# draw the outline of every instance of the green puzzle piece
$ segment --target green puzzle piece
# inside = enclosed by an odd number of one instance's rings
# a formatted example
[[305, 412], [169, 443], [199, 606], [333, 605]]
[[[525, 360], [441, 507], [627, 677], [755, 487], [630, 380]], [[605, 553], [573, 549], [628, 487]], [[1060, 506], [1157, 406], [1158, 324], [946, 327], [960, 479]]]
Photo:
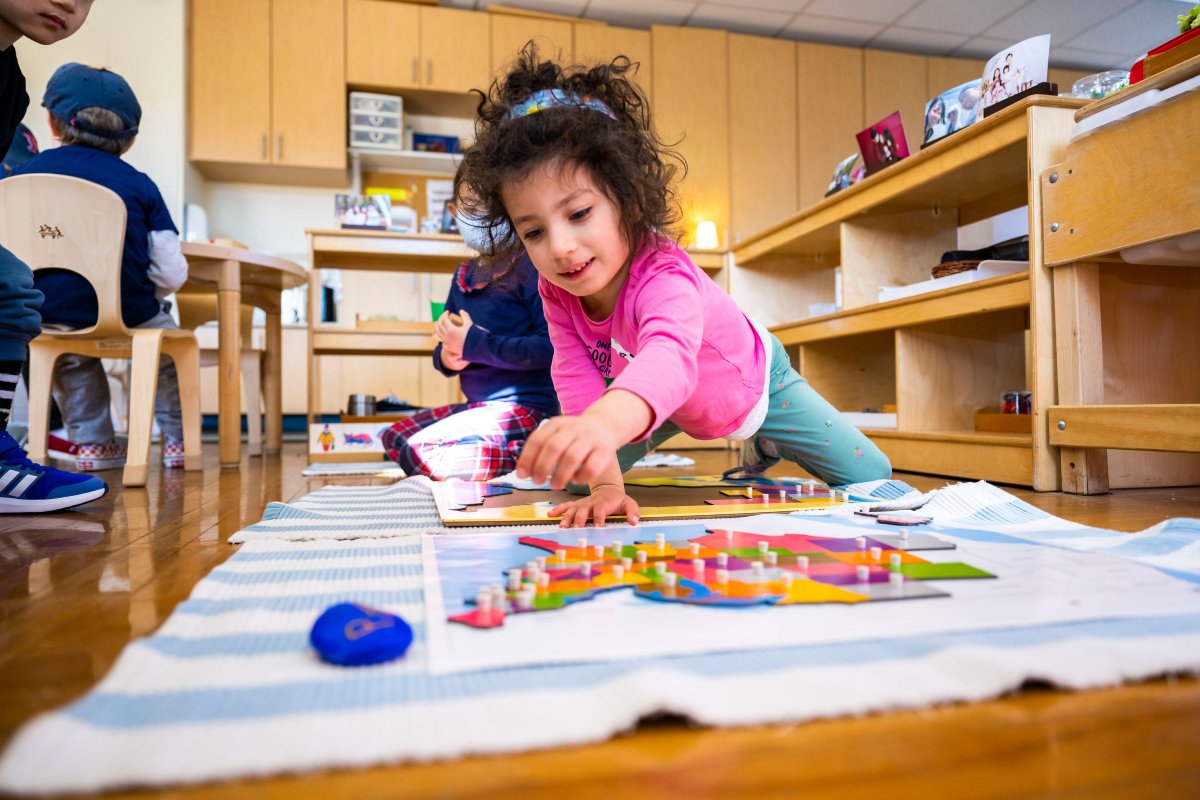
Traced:
[[912, 563], [902, 564], [898, 570], [907, 578], [919, 580], [958, 579], [973, 578], [995, 578], [992, 574], [963, 563], [956, 562], [946, 563]]

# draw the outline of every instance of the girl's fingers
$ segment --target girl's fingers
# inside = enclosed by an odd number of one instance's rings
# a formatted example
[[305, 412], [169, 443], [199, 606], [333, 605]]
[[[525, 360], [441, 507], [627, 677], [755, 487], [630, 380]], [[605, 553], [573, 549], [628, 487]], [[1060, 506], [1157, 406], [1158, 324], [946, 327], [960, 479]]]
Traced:
[[551, 433], [545, 429], [538, 429], [533, 432], [527, 440], [518, 459], [517, 466], [518, 477], [525, 478], [533, 478], [537, 462], [540, 456], [545, 442]]
[[582, 459], [587, 454], [580, 454], [577, 447], [567, 446], [561, 451], [558, 462], [554, 467], [551, 483], [552, 488], [561, 489], [565, 487], [567, 483], [573, 480], [579, 481], [578, 473]]

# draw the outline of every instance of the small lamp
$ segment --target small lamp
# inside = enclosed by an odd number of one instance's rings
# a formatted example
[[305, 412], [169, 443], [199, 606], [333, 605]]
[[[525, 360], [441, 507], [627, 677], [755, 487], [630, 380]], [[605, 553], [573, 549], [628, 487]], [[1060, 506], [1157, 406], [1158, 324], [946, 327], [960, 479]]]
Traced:
[[716, 249], [720, 246], [715, 222], [707, 220], [703, 220], [698, 222], [695, 235], [694, 246], [699, 249]]

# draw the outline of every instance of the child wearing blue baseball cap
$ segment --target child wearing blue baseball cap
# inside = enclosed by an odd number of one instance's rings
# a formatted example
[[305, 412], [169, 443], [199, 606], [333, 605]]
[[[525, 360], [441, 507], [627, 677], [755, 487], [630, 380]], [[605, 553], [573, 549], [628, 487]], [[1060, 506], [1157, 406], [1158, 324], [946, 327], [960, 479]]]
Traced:
[[[0, 244], [0, 514], [50, 512], [74, 507], [102, 497], [109, 489], [99, 477], [77, 474], [32, 463], [7, 428], [18, 380], [27, 356], [27, 343], [40, 333], [41, 292], [35, 289], [31, 269]], [[0, 153], [8, 153], [17, 128], [28, 107], [29, 100], [14, 44], [23, 37], [42, 45], [53, 44], [70, 36], [82, 26], [91, 8], [92, 0], [0, 0]]]
[[[131, 87], [118, 73], [70, 62], [53, 73], [41, 103], [48, 110], [51, 130], [62, 146], [42, 152], [17, 169], [13, 175], [48, 173], [75, 177], [107, 187], [123, 198], [127, 211], [121, 281], [122, 316], [127, 327], [177, 328], [164, 299], [185, 283], [188, 267], [181, 253], [179, 236], [155, 182], [120, 158], [135, 142], [141, 119], [141, 108]], [[52, 390], [68, 431], [68, 438], [77, 445], [76, 468], [84, 471], [123, 467], [126, 449], [116, 441], [110, 412], [107, 380], [99, 359], [69, 354], [57, 360]], [[42, 310], [43, 325], [76, 328], [92, 326], [98, 317], [97, 300], [91, 285], [73, 271], [50, 269], [36, 272], [35, 285], [46, 295]], [[167, 468], [183, 468], [184, 459], [179, 391], [174, 363], [163, 355], [159, 370], [155, 417], [164, 436], [162, 461]]]

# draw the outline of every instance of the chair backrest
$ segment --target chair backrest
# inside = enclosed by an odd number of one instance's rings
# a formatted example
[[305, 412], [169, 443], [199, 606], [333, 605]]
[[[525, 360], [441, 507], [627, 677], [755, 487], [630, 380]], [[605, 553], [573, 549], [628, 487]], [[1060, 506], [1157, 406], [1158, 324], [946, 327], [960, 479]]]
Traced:
[[15, 176], [0, 181], [0, 242], [33, 270], [61, 268], [76, 272], [91, 284], [97, 296], [99, 311], [96, 326], [66, 333], [87, 336], [130, 335], [121, 317], [121, 273], [125, 234], [126, 212], [124, 203], [116, 193], [95, 183], [61, 175], [33, 174]]

